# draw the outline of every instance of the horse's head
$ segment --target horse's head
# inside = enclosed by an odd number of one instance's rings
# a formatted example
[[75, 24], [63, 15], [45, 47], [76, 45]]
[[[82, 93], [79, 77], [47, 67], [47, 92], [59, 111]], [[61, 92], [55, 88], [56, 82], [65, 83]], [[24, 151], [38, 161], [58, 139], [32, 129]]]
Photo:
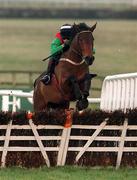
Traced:
[[72, 49], [75, 53], [76, 53], [89, 65], [91, 65], [93, 63], [94, 59], [93, 53], [94, 41], [93, 32], [96, 27], [96, 25], [97, 23], [91, 27], [88, 26], [84, 23], [80, 23], [79, 25], [75, 25], [74, 23], [73, 28], [73, 34], [74, 38], [72, 44], [73, 44]]

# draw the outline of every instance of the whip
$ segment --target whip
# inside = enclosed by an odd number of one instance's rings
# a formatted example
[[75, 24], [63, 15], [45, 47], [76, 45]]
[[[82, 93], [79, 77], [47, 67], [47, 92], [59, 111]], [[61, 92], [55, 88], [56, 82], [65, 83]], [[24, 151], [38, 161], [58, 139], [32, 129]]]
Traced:
[[58, 51], [54, 53], [47, 57], [42, 60], [43, 61], [45, 61], [50, 58], [54, 56], [60, 52]]

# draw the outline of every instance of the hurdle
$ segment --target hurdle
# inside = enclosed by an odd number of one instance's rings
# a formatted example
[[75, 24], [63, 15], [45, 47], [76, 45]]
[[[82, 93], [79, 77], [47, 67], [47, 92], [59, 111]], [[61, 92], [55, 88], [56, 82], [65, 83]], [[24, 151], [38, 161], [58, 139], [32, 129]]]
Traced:
[[[129, 109], [132, 109], [137, 108], [137, 73], [128, 73], [126, 74], [120, 74], [116, 75], [108, 76], [104, 79], [101, 92], [100, 105], [100, 109], [106, 111], [111, 112], [109, 111], [121, 110], [125, 112]], [[123, 127], [121, 130], [121, 137], [119, 143], [119, 147], [117, 159], [116, 167], [117, 169], [120, 165], [124, 148], [124, 143], [126, 136], [127, 130], [129, 129], [128, 125], [128, 121], [126, 118], [123, 125]], [[81, 153], [78, 154], [76, 159], [79, 159], [80, 155], [83, 153], [81, 149]], [[136, 151], [134, 150], [136, 149], [132, 148], [133, 151]], [[85, 148], [86, 150], [86, 146], [85, 144]], [[137, 128], [135, 127], [134, 127], [135, 129]]]

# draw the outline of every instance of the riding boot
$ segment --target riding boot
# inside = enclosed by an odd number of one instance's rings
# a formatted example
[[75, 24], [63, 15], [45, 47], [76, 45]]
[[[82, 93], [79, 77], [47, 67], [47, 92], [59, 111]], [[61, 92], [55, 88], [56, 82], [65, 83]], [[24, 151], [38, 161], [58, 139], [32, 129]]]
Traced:
[[56, 63], [55, 62], [53, 59], [51, 59], [48, 65], [47, 72], [42, 78], [41, 81], [45, 84], [47, 85], [48, 84], [51, 82], [51, 78], [55, 68]]
[[61, 55], [60, 53], [55, 56], [51, 58], [53, 59], [50, 59], [50, 61], [48, 65], [47, 72], [42, 78], [41, 81], [46, 85], [48, 85], [51, 81], [52, 75], [54, 72], [55, 67], [58, 63]]

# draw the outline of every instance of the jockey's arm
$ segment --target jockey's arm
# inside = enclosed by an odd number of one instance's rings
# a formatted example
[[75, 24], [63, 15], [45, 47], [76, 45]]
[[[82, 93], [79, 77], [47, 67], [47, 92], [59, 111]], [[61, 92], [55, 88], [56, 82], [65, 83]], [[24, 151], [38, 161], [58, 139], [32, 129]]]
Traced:
[[53, 54], [57, 52], [62, 52], [63, 47], [64, 47], [60, 40], [57, 38], [56, 38], [52, 41], [51, 46], [51, 54]]

